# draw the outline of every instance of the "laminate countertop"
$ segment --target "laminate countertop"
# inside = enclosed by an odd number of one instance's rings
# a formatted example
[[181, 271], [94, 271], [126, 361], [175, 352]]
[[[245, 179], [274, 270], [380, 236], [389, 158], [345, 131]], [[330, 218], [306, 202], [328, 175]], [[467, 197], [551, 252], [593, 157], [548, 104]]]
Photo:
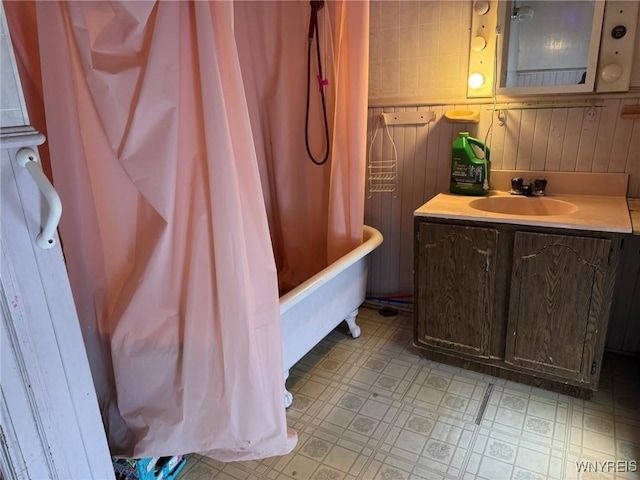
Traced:
[[640, 198], [627, 198], [629, 211], [631, 219], [632, 227], [632, 233], [635, 235], [640, 235]]
[[[479, 221], [583, 230], [624, 233], [632, 233], [632, 228], [630, 213], [631, 205], [624, 196], [577, 195], [562, 194], [546, 195], [542, 197], [531, 197], [515, 196], [503, 191], [491, 191], [487, 196], [479, 197], [442, 193], [437, 195], [414, 212], [414, 216]], [[640, 198], [637, 203], [632, 203], [638, 207], [634, 213], [638, 215], [636, 228], [640, 230]], [[519, 213], [503, 213], [503, 205], [509, 211], [514, 205]]]

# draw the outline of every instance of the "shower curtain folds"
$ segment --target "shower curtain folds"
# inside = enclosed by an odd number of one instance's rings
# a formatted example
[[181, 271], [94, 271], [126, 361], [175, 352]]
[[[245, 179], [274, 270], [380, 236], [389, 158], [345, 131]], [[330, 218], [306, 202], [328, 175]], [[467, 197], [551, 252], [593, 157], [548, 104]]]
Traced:
[[[368, 3], [342, 0], [327, 3], [318, 15], [318, 28], [322, 31], [331, 147], [329, 162], [319, 169], [306, 158], [304, 139], [304, 96], [307, 2], [234, 2], [166, 1], [52, 2], [4, 2], [30, 111], [46, 133], [54, 183], [64, 207], [60, 228], [67, 267], [111, 451], [123, 457], [150, 457], [199, 452], [222, 461], [243, 460], [286, 454], [295, 446], [296, 434], [287, 429], [282, 394], [284, 387], [278, 287], [298, 284], [362, 242], [367, 97]], [[311, 128], [322, 133], [317, 103], [311, 104]]]
[[[363, 234], [368, 70], [369, 4], [365, 1], [326, 1], [324, 8], [317, 11], [317, 27], [323, 63], [323, 73], [328, 81], [325, 91], [331, 156], [321, 168], [309, 161], [305, 144], [306, 65], [311, 7], [310, 2], [290, 1], [244, 1], [236, 3], [236, 36], [244, 86], [249, 102], [249, 110], [281, 292], [286, 293], [362, 243]], [[325, 141], [321, 96], [312, 88], [309, 111], [309, 141], [312, 151], [321, 151]], [[311, 55], [311, 71], [318, 71], [316, 59]]]

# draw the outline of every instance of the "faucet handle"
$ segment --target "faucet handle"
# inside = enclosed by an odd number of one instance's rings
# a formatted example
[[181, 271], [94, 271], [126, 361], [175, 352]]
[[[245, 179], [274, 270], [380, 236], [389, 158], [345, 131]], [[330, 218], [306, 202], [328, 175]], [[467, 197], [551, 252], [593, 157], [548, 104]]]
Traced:
[[547, 180], [544, 178], [538, 178], [534, 180], [534, 194], [537, 195], [544, 195], [547, 183]]
[[511, 189], [512, 187], [511, 193], [514, 194], [522, 194], [523, 184], [523, 178], [521, 177], [513, 177], [511, 180]]

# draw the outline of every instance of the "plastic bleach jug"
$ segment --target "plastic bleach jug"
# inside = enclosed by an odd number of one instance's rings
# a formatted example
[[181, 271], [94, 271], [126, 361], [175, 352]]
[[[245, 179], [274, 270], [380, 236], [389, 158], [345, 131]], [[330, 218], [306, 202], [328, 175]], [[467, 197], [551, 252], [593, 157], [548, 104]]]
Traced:
[[[476, 138], [470, 137], [468, 132], [460, 132], [458, 137], [454, 142], [452, 146], [452, 153], [450, 187], [450, 192], [453, 193], [467, 195], [486, 195], [489, 191], [490, 169], [490, 152], [489, 148]], [[484, 158], [479, 158], [471, 145], [476, 145], [484, 154]]]

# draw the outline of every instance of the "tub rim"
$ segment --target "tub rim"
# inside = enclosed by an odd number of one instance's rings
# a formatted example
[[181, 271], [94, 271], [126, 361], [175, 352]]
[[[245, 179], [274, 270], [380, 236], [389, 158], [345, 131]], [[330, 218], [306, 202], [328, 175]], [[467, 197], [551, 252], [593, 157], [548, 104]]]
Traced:
[[363, 227], [363, 241], [360, 245], [344, 255], [284, 295], [280, 297], [280, 314], [284, 313], [294, 305], [311, 294], [317, 289], [331, 280], [347, 268], [366, 256], [378, 247], [384, 240], [382, 234], [375, 228], [365, 224]]

